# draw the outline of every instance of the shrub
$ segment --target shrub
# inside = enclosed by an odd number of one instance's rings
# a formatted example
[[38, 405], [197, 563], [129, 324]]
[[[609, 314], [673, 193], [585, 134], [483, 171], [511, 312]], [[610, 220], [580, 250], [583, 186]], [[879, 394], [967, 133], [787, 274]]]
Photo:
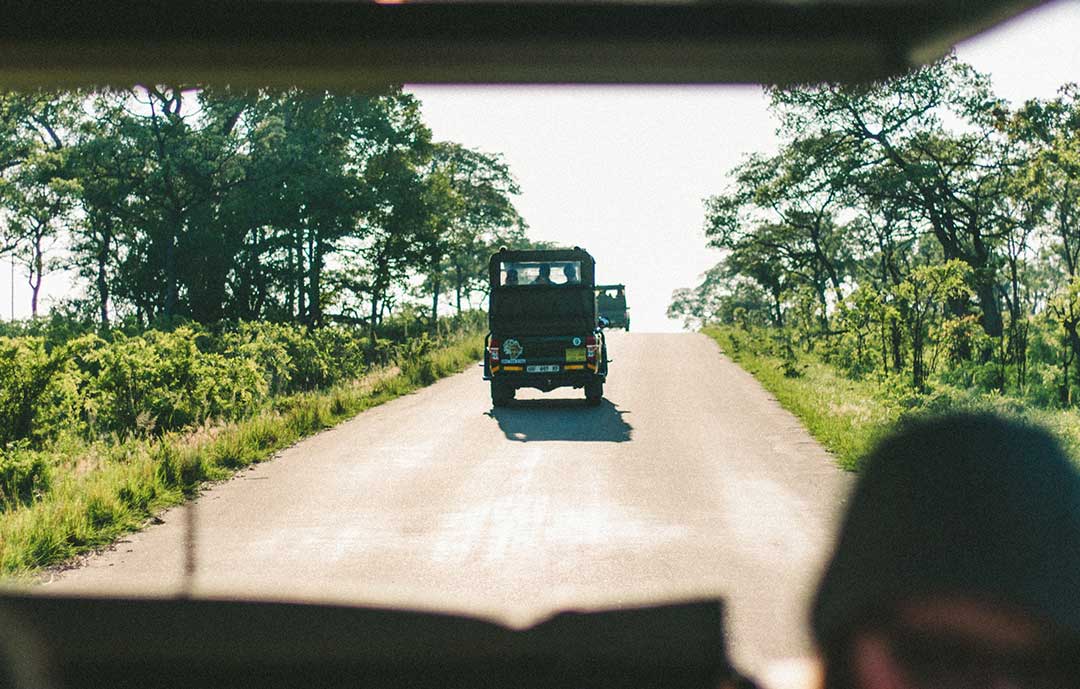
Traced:
[[[439, 342], [414, 327], [411, 340], [377, 339], [374, 348], [362, 329], [340, 326], [310, 329], [306, 326], [264, 322], [220, 324], [212, 329], [189, 323], [167, 331], [149, 330], [137, 335], [116, 331], [107, 339], [72, 327], [73, 338], [53, 345], [43, 336], [0, 337], [0, 448], [24, 439], [39, 447], [66, 432], [89, 439], [101, 437], [155, 436], [216, 420], [227, 421], [248, 417], [279, 397], [326, 388], [364, 376], [375, 362], [399, 362], [415, 368], [411, 375], [418, 381], [431, 382], [438, 374], [424, 357], [435, 347], [464, 333], [474, 333], [484, 325], [483, 313], [465, 313], [448, 320]], [[407, 333], [410, 320], [400, 318], [391, 327]], [[35, 323], [8, 326], [8, 331], [44, 327]], [[56, 334], [64, 330], [54, 326], [49, 332]]]
[[25, 439], [39, 442], [53, 438], [59, 430], [77, 418], [79, 403], [77, 385], [70, 369], [66, 352], [59, 348], [48, 354], [43, 339], [38, 337], [17, 338], [0, 338], [0, 449], [12, 442]]
[[51, 486], [53, 478], [53, 468], [43, 453], [30, 451], [25, 446], [13, 446], [0, 450], [0, 511], [5, 511], [19, 505], [27, 505], [48, 491]]

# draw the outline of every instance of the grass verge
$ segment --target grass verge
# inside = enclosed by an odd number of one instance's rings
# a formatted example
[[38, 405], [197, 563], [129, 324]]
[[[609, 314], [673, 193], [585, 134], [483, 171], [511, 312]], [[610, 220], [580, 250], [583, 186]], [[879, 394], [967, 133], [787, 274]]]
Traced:
[[376, 371], [360, 380], [316, 392], [276, 399], [273, 406], [246, 420], [183, 434], [170, 434], [154, 440], [131, 440], [120, 444], [90, 443], [68, 439], [26, 460], [27, 464], [48, 466], [48, 490], [26, 504], [13, 503], [0, 510], [0, 576], [22, 578], [48, 566], [62, 563], [80, 554], [107, 545], [125, 533], [141, 528], [151, 515], [194, 494], [204, 482], [225, 479], [239, 469], [270, 458], [277, 451], [370, 408], [410, 392], [473, 365], [482, 355], [482, 337], [469, 336], [446, 346], [411, 358], [398, 367]]
[[729, 326], [706, 327], [703, 332], [717, 342], [723, 352], [752, 375], [788, 410], [798, 417], [814, 437], [836, 457], [837, 464], [845, 470], [857, 471], [861, 460], [877, 441], [910, 416], [942, 414], [954, 411], [989, 412], [1020, 419], [1046, 427], [1057, 436], [1080, 465], [1080, 414], [1075, 410], [1040, 409], [1003, 395], [979, 393], [939, 384], [927, 393], [915, 393], [898, 378], [853, 380], [813, 355], [800, 352], [789, 353], [787, 357], [778, 356], [766, 336]]

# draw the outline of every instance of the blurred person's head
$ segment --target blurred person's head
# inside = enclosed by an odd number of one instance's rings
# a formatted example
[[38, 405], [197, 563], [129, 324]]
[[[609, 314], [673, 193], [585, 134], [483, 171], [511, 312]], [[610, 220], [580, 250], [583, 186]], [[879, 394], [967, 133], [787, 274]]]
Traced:
[[866, 460], [813, 606], [811, 626], [825, 663], [827, 689], [1060, 689], [1080, 685], [1080, 473], [1056, 440], [1042, 429], [988, 415], [961, 414], [909, 423], [878, 445]]

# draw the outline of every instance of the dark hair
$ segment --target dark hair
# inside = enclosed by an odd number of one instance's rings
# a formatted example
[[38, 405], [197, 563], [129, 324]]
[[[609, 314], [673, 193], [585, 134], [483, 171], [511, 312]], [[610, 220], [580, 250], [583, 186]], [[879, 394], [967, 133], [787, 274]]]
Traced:
[[905, 601], [932, 595], [959, 595], [1007, 604], [1072, 634], [1080, 634], [1080, 473], [1054, 437], [1040, 427], [987, 414], [951, 414], [943, 417], [912, 419], [883, 441], [868, 455], [842, 524], [835, 549], [822, 580], [812, 610], [812, 628], [820, 649], [833, 662], [841, 661], [854, 629]]

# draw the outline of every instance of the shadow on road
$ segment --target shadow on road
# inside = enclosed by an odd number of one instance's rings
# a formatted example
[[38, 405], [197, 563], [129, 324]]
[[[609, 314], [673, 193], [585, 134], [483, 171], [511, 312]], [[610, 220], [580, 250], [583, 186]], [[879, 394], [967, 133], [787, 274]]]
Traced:
[[590, 407], [585, 400], [569, 400], [565, 399], [545, 400], [516, 400], [508, 407], [489, 410], [486, 414], [497, 420], [500, 428], [509, 440], [522, 442], [543, 441], [571, 441], [626, 442], [631, 440], [633, 427], [622, 419], [622, 415], [627, 414], [605, 398], [599, 407]]

